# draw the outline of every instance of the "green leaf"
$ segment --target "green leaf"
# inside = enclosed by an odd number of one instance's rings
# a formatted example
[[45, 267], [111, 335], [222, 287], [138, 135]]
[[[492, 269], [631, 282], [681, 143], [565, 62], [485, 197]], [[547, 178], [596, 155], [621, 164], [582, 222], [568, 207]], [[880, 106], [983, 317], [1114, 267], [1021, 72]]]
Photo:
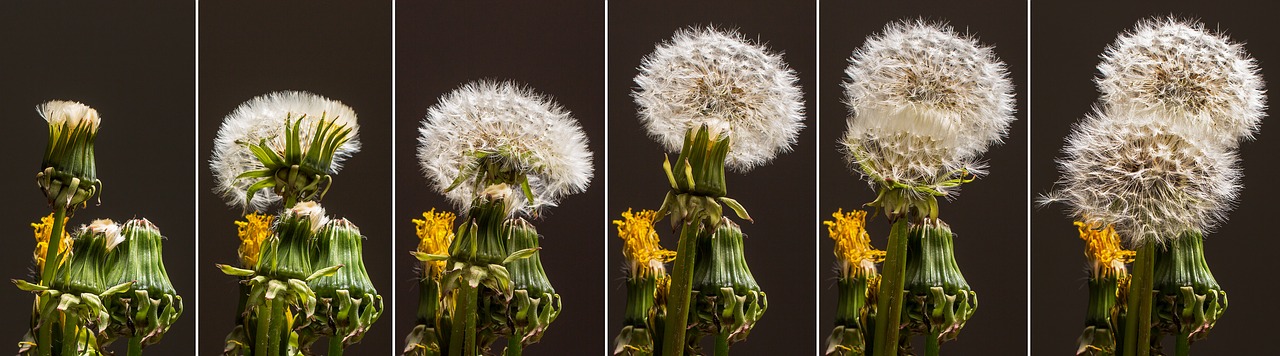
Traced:
[[35, 284], [19, 279], [12, 279], [11, 281], [21, 290], [31, 292], [35, 292], [44, 291], [49, 289], [49, 287]]
[[746, 210], [739, 202], [734, 199], [727, 197], [719, 197], [718, 200], [728, 206], [732, 210], [733, 210], [738, 217], [753, 223], [753, 219], [751, 218]]
[[531, 248], [528, 248], [517, 251], [514, 252], [504, 259], [505, 260], [501, 263], [505, 265], [515, 261], [531, 257], [542, 248], [540, 247], [535, 247]]
[[255, 275], [255, 271], [247, 269], [243, 269], [223, 264], [217, 264], [216, 266], [226, 275], [241, 277], [247, 277]]
[[525, 195], [529, 204], [534, 204], [534, 198], [529, 182], [527, 174], [521, 174], [521, 186], [523, 194]]
[[317, 278], [331, 276], [337, 273], [338, 270], [345, 266], [342, 264], [340, 264], [320, 269], [316, 271], [306, 278], [307, 282], [313, 280]]
[[442, 261], [446, 260], [451, 256], [440, 254], [429, 254], [421, 252], [414, 251], [410, 253], [420, 261], [425, 262], [429, 262]]

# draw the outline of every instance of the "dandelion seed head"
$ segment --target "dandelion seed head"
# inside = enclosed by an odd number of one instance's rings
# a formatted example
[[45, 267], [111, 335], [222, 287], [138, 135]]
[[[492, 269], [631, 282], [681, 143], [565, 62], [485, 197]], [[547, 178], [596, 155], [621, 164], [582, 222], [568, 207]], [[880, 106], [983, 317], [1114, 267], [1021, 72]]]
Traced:
[[286, 147], [286, 121], [291, 124], [301, 120], [299, 136], [303, 150], [311, 142], [317, 124], [320, 120], [333, 121], [351, 130], [348, 140], [336, 149], [327, 174], [337, 174], [346, 159], [360, 150], [359, 131], [356, 113], [349, 107], [338, 101], [306, 92], [292, 91], [280, 91], [256, 97], [242, 104], [224, 119], [216, 138], [210, 166], [217, 182], [216, 192], [223, 196], [228, 205], [241, 207], [247, 210], [260, 210], [282, 199], [270, 189], [259, 190], [250, 201], [246, 201], [246, 194], [254, 179], [236, 179], [242, 173], [266, 168], [249, 149], [249, 144], [258, 144], [265, 140], [271, 149], [282, 155]]
[[1199, 139], [1196, 132], [1151, 116], [1148, 112], [1103, 112], [1094, 113], [1076, 125], [1063, 150], [1064, 158], [1057, 160], [1061, 176], [1057, 189], [1046, 197], [1048, 202], [1061, 201], [1067, 204], [1072, 215], [1088, 226], [1114, 226], [1119, 235], [1137, 245], [1168, 242], [1188, 231], [1207, 231], [1224, 221], [1236, 198], [1240, 176], [1234, 151]]
[[47, 122], [51, 126], [63, 126], [76, 127], [82, 125], [86, 125], [90, 127], [90, 131], [96, 131], [100, 123], [100, 118], [96, 110], [79, 102], [69, 101], [53, 100], [37, 106], [37, 111]]
[[711, 27], [692, 27], [677, 31], [669, 41], [659, 44], [652, 53], [645, 57], [634, 80], [638, 87], [631, 94], [639, 108], [640, 120], [650, 135], [673, 153], [682, 150], [686, 131], [707, 125], [712, 133], [730, 136], [731, 142], [725, 165], [732, 170], [744, 172], [769, 162], [779, 153], [790, 151], [804, 125], [803, 95], [795, 72], [788, 67], [781, 56], [731, 30], [722, 30]]
[[847, 103], [852, 113], [843, 144], [851, 162], [857, 165], [873, 185], [882, 180], [891, 180], [914, 186], [929, 186], [945, 192], [947, 188], [937, 187], [938, 183], [954, 178], [957, 171], [980, 174], [983, 167], [977, 160], [991, 145], [1000, 143], [1014, 118], [1014, 90], [1004, 63], [997, 58], [992, 48], [980, 45], [974, 38], [956, 33], [950, 26], [918, 20], [891, 23], [880, 33], [868, 38], [863, 46], [855, 51], [845, 72], [847, 79], [844, 85]]
[[1169, 18], [1150, 18], [1140, 22], [1131, 30], [1121, 35], [1106, 50], [1098, 67], [1101, 76], [1095, 79], [1103, 104], [1129, 110], [1147, 111], [1157, 116], [1186, 121], [1184, 125], [1202, 127], [1206, 138], [1233, 147], [1244, 139], [1251, 139], [1258, 129], [1266, 106], [1264, 84], [1254, 59], [1250, 57], [1241, 44], [1229, 41], [1224, 35], [1207, 30], [1202, 23]]
[[418, 157], [424, 173], [433, 182], [436, 189], [462, 211], [468, 210], [479, 192], [468, 180], [448, 191], [458, 177], [477, 163], [477, 154], [488, 154], [499, 161], [503, 169], [526, 174], [532, 196], [532, 203], [519, 186], [512, 189], [512, 210], [530, 213], [556, 204], [565, 196], [583, 191], [588, 187], [593, 174], [592, 155], [587, 146], [587, 138], [576, 119], [566, 110], [550, 98], [513, 82], [478, 81], [466, 84], [440, 98], [439, 102], [429, 110], [419, 130]]

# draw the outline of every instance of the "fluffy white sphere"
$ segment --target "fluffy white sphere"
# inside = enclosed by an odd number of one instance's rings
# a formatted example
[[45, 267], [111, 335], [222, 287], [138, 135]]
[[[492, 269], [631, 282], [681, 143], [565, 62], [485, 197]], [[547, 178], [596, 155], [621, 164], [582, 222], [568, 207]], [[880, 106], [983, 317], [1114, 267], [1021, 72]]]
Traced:
[[223, 196], [229, 205], [242, 207], [247, 210], [261, 210], [282, 198], [269, 189], [259, 190], [250, 201], [246, 201], [247, 189], [254, 183], [255, 179], [235, 179], [241, 173], [265, 168], [263, 164], [253, 155], [248, 146], [266, 140], [268, 147], [282, 155], [285, 150], [286, 118], [291, 123], [302, 120], [299, 137], [304, 148], [311, 142], [316, 124], [322, 117], [351, 129], [350, 139], [336, 149], [328, 174], [336, 174], [346, 158], [359, 151], [360, 147], [356, 112], [341, 102], [306, 92], [282, 91], [256, 97], [242, 104], [224, 119], [216, 138], [210, 166], [217, 182], [216, 191]]
[[751, 42], [735, 31], [724, 31], [709, 27], [694, 27], [677, 31], [669, 41], [657, 45], [654, 51], [643, 59], [635, 80], [638, 88], [631, 94], [638, 105], [640, 120], [650, 134], [672, 153], [681, 151], [686, 131], [706, 125], [715, 133], [728, 134], [731, 140], [726, 166], [732, 170], [744, 172], [769, 162], [779, 153], [790, 151], [804, 125], [804, 107], [802, 94], [795, 72], [788, 67], [781, 55], [769, 51], [762, 45]]
[[587, 146], [587, 136], [570, 113], [547, 97], [515, 83], [482, 81], [469, 83], [441, 97], [438, 103], [430, 108], [420, 129], [418, 155], [424, 174], [432, 180], [437, 191], [444, 195], [462, 211], [467, 211], [479, 192], [468, 182], [459, 185], [450, 191], [446, 191], [464, 169], [476, 164], [476, 153], [498, 154], [505, 168], [526, 174], [533, 195], [531, 204], [519, 187], [513, 188], [513, 211], [534, 212], [543, 207], [553, 206], [564, 196], [586, 190], [593, 174], [592, 155]]
[[1107, 111], [1088, 116], [1076, 125], [1063, 150], [1065, 157], [1057, 161], [1061, 175], [1057, 190], [1050, 194], [1048, 201], [1063, 201], [1070, 206], [1071, 213], [1091, 226], [1114, 224], [1117, 231], [1130, 242], [1140, 245], [1151, 242], [1161, 243], [1177, 238], [1186, 231], [1207, 231], [1224, 220], [1236, 197], [1241, 174], [1236, 166], [1238, 160], [1233, 150], [1198, 139], [1198, 133], [1143, 111]]
[[1014, 89], [1003, 62], [998, 59], [991, 48], [980, 45], [975, 39], [956, 33], [950, 26], [920, 21], [903, 21], [889, 24], [881, 33], [869, 37], [861, 48], [855, 50], [845, 72], [848, 78], [844, 85], [847, 103], [852, 113], [843, 143], [851, 161], [859, 166], [872, 185], [886, 180], [947, 191], [936, 184], [956, 177], [956, 171], [965, 170], [972, 174], [980, 173], [981, 165], [975, 162], [989, 146], [1000, 143], [1014, 118]]
[[1258, 129], [1264, 113], [1266, 100], [1264, 86], [1255, 61], [1240, 44], [1231, 42], [1222, 35], [1207, 31], [1202, 23], [1182, 21], [1172, 18], [1158, 18], [1139, 22], [1132, 30], [1121, 35], [1106, 50], [1098, 67], [1100, 74], [1095, 80], [1102, 95], [1101, 102], [1107, 106], [1115, 106], [1125, 110], [1146, 111], [1175, 120], [1185, 120], [1184, 126], [1202, 128], [1206, 138], [1233, 148], [1243, 139], [1251, 139]]

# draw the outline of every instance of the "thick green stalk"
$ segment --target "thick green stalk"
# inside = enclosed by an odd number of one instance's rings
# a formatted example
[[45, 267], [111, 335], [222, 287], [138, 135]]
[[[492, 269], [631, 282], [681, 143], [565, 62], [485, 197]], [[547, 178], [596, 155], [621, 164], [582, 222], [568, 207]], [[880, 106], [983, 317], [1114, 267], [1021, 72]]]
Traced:
[[715, 345], [715, 356], [729, 356], [729, 350], [728, 333], [721, 332], [717, 334]]
[[289, 335], [285, 314], [289, 312], [284, 304], [284, 296], [278, 295], [272, 301], [272, 317], [269, 330], [271, 334], [268, 339], [267, 351], [268, 355], [274, 356], [283, 354], [284, 345], [288, 343]]
[[77, 340], [78, 334], [77, 329], [79, 322], [78, 318], [74, 312], [65, 313], [62, 338], [62, 351], [61, 355], [65, 356], [76, 355], [77, 353]]
[[873, 354], [877, 356], [896, 356], [900, 326], [904, 292], [906, 257], [909, 223], [907, 217], [900, 217], [893, 222], [886, 251], [886, 257], [883, 267], [881, 283], [877, 300], [877, 314], [875, 320], [875, 337], [872, 344], [874, 348]]
[[52, 228], [47, 246], [44, 267], [41, 276], [41, 286], [51, 286], [55, 277], [58, 258], [58, 252], [61, 248], [62, 237], [64, 234], [64, 221], [66, 216], [67, 210], [66, 206], [60, 203], [55, 206]]
[[685, 342], [692, 286], [693, 268], [695, 260], [696, 248], [702, 224], [702, 218], [695, 218], [686, 221], [683, 226], [678, 244], [677, 254], [673, 266], [672, 280], [668, 294], [667, 315], [662, 342], [662, 356], [682, 356]]
[[1150, 343], [1153, 281], [1155, 250], [1155, 243], [1147, 243], [1138, 250], [1136, 257], [1128, 297], [1128, 315], [1125, 325], [1124, 356], [1145, 356], [1149, 354]]
[[268, 356], [269, 350], [268, 344], [272, 334], [271, 331], [272, 317], [274, 313], [272, 301], [268, 301], [259, 305], [255, 337], [255, 345], [253, 349], [255, 356]]
[[[36, 355], [45, 356], [50, 356], [54, 355], [54, 319], [54, 315], [40, 315], [40, 332], [36, 333], [38, 334], [36, 341]], [[41, 298], [46, 296], [40, 296]]]
[[505, 352], [505, 356], [522, 356], [522, 342], [523, 336], [516, 330], [513, 334], [508, 337], [508, 344]]
[[328, 356], [342, 356], [344, 351], [342, 337], [337, 335], [329, 337], [328, 348]]
[[[456, 305], [452, 323], [453, 327], [449, 344], [449, 356], [475, 355], [476, 344], [475, 333], [478, 286], [472, 286], [468, 283], [464, 283], [456, 289], [454, 293], [460, 293], [455, 298]], [[464, 354], [464, 348], [470, 352]]]
[[142, 344], [141, 346], [142, 336], [134, 336], [129, 338], [128, 349], [127, 356], [140, 356], [142, 353]]
[[925, 342], [925, 356], [938, 356], [940, 347], [939, 342], [940, 333], [940, 329], [929, 332], [927, 336]]
[[1189, 331], [1187, 332], [1180, 332], [1177, 334], [1176, 345], [1176, 356], [1189, 356]]

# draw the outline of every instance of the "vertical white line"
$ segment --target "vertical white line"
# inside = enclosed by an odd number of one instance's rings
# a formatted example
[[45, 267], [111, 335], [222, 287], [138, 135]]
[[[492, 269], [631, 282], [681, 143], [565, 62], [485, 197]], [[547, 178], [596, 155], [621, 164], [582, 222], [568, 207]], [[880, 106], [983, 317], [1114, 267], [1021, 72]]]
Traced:
[[[195, 282], [195, 296], [193, 300], [195, 324], [194, 339], [200, 341], [200, 309], [199, 305], [200, 297], [200, 259], [199, 242], [200, 238], [199, 191], [200, 158], [199, 153], [199, 114], [199, 0], [195, 0], [194, 22], [195, 44], [194, 72], [195, 88], [194, 93], [195, 115], [193, 115], [195, 136], [193, 140], [193, 161], [195, 162], [193, 182], [194, 213], [194, 226], [195, 255], [192, 260]], [[193, 355], [199, 355], [199, 342], [192, 342]]]
[[396, 2], [392, 0], [391, 20], [391, 105], [391, 171], [391, 214], [389, 214], [391, 227], [391, 234], [389, 238], [391, 253], [391, 273], [392, 277], [391, 290], [391, 331], [390, 336], [392, 348], [394, 351], [398, 333], [397, 317], [398, 311], [396, 300], [398, 295], [397, 286], [398, 282], [397, 271], [399, 266], [397, 262], [396, 243], [398, 239], [396, 220], [396, 179], [397, 175], [396, 156], [397, 140], [396, 133], [396, 109], [397, 105], [396, 92]]
[[608, 243], [609, 227], [608, 223], [609, 219], [608, 205], [609, 201], [609, 106], [608, 76], [609, 18], [609, 5], [607, 0], [604, 3], [604, 68], [603, 79], [604, 117], [604, 169], [604, 194], [602, 216], [605, 222], [603, 230], [605, 241], [603, 248], [604, 263], [603, 268], [603, 278], [604, 300], [602, 312], [605, 321], [602, 326], [603, 334], [603, 342], [605, 354], [610, 354], [610, 338], [608, 325], [609, 307], [609, 280], [608, 273], [610, 264]]
[[1027, 95], [1024, 99], [1027, 109], [1024, 116], [1027, 123], [1026, 135], [1026, 183], [1027, 197], [1026, 228], [1027, 232], [1026, 239], [1026, 299], [1027, 303], [1026, 310], [1026, 340], [1026, 354], [1031, 355], [1032, 306], [1031, 281], [1032, 268], [1031, 259], [1031, 246], [1032, 242], [1031, 235], [1032, 190], [1031, 183], [1031, 159], [1032, 123], [1031, 106], [1032, 58], [1031, 54], [1032, 38], [1031, 24], [1032, 18], [1031, 1], [1028, 0], [1026, 14], [1026, 88]]
[[[814, 179], [815, 183], [814, 194], [814, 223], [813, 227], [815, 237], [821, 237], [821, 208], [820, 204], [821, 182], [820, 174], [821, 160], [820, 140], [821, 126], [819, 105], [822, 101], [821, 96], [821, 85], [819, 85], [821, 56], [820, 13], [821, 2], [815, 0], [814, 20], [815, 41], [814, 56], [814, 104], [812, 112], [814, 119], [814, 148], [815, 153], [814, 164]], [[814, 313], [815, 318], [814, 334], [810, 341], [819, 340], [822, 328], [821, 307], [821, 246], [819, 238], [814, 238]], [[821, 354], [821, 342], [814, 342], [815, 354]]]

